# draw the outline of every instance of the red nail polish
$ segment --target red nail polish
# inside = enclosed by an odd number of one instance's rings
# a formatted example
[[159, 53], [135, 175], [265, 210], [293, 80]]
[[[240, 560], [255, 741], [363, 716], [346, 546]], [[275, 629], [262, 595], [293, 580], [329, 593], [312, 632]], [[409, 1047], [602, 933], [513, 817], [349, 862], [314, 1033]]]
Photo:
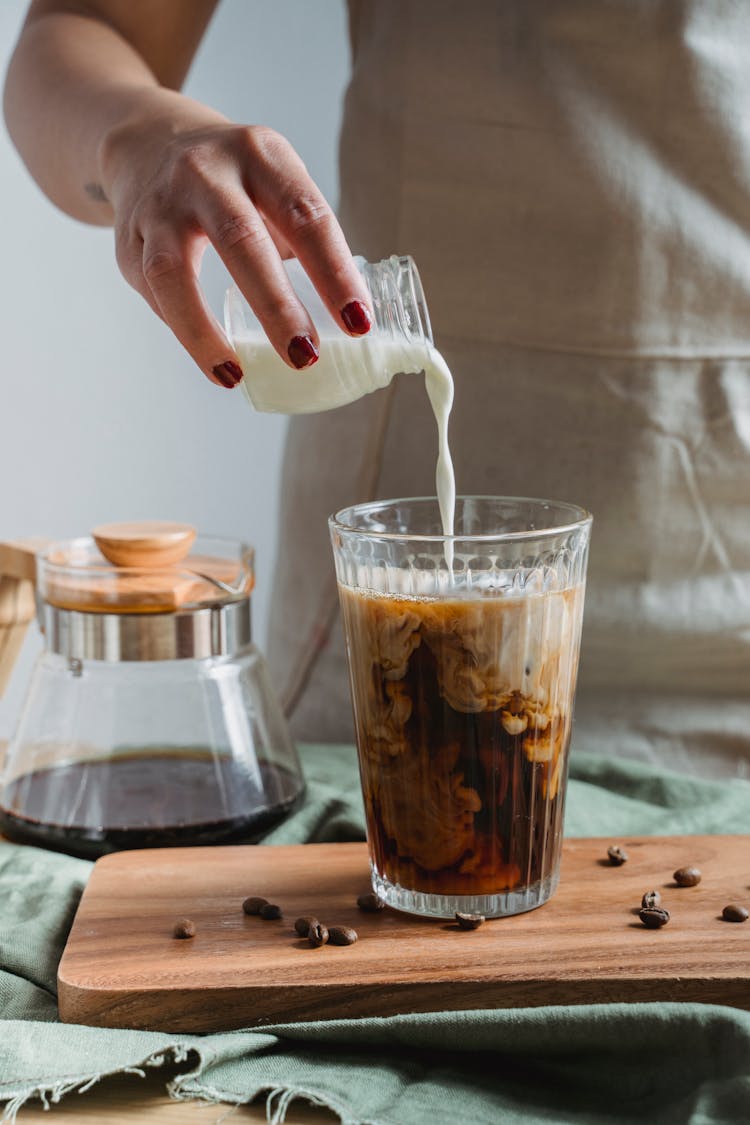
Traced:
[[350, 302], [342, 309], [341, 314], [342, 320], [349, 331], [357, 335], [364, 335], [369, 331], [372, 325], [372, 321], [371, 316], [366, 306], [359, 301], [355, 300]]
[[294, 337], [291, 341], [288, 347], [288, 354], [291, 361], [298, 370], [309, 366], [315, 363], [319, 359], [319, 354], [318, 350], [310, 337], [306, 335], [304, 336], [299, 335]]
[[230, 360], [221, 364], [214, 366], [212, 370], [214, 375], [225, 388], [232, 389], [243, 379], [243, 373], [239, 365]]

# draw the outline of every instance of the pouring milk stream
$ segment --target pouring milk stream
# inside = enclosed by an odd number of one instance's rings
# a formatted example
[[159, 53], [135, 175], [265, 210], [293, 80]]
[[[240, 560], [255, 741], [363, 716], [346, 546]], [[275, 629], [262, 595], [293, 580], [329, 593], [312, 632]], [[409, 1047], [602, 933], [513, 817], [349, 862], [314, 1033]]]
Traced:
[[[295, 372], [279, 357], [236, 288], [228, 290], [225, 303], [225, 321], [228, 334], [238, 354], [245, 377], [240, 385], [256, 410], [290, 414], [319, 412], [342, 406], [388, 384], [396, 373], [424, 374], [427, 395], [436, 420], [438, 439], [436, 489], [443, 531], [447, 537], [454, 534], [455, 478], [448, 442], [448, 423], [453, 401], [454, 387], [451, 372], [444, 358], [431, 342], [430, 328], [418, 275], [411, 259], [395, 258], [374, 265], [354, 258], [371, 287], [376, 321], [368, 334], [357, 339], [345, 335], [331, 317], [299, 263], [293, 259], [284, 264], [293, 286], [314, 321], [320, 337], [320, 358], [313, 366]], [[446, 541], [445, 554], [448, 570], [452, 574], [453, 543]]]

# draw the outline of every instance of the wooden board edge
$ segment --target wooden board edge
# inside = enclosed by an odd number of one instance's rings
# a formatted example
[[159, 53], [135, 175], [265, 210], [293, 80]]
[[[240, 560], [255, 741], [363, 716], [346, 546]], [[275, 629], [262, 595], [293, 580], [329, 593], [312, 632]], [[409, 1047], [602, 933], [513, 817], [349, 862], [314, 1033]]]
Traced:
[[[81, 986], [58, 975], [59, 1018], [64, 1023], [181, 1033], [204, 1033], [263, 1027], [271, 1023], [298, 1023], [319, 1021], [321, 1003], [335, 997], [336, 1019], [390, 1016], [448, 1010], [444, 1001], [446, 985], [429, 982], [405, 982], [383, 990], [356, 986], [293, 986], [283, 989], [259, 987], [156, 989], [138, 993]], [[746, 978], [684, 978], [674, 981], [646, 977], [622, 981], [602, 977], [581, 981], [552, 982], [543, 980], [496, 982], [470, 981], [450, 982], [450, 1010], [485, 1010], [530, 1007], [620, 1003], [671, 1002], [712, 1004], [750, 1010], [750, 980]], [[153, 1021], [141, 1018], [145, 998], [155, 1014], [161, 1012]]]
[[[209, 853], [215, 856], [218, 849], [222, 852], [253, 852], [260, 847], [268, 847], [279, 853], [296, 852], [303, 848], [307, 853], [334, 848], [342, 852], [346, 849], [366, 851], [366, 842], [362, 840], [318, 843], [272, 844], [248, 844], [203, 845], [192, 847], [171, 847], [122, 850], [106, 854], [96, 859], [90, 880], [101, 866], [128, 866], [139, 857], [146, 859], [152, 856], [167, 857], [171, 854]], [[719, 846], [726, 841], [734, 842], [744, 839], [750, 846], [750, 833], [708, 834], [695, 835], [682, 833], [667, 835], [647, 835], [631, 833], [617, 835], [617, 842], [634, 847], [645, 845], [658, 845], [660, 841], [685, 841], [687, 847], [692, 840], [716, 842]], [[605, 860], [607, 849], [613, 842], [614, 836], [563, 836], [563, 848], [572, 850], [582, 846], [598, 849], [594, 858]]]

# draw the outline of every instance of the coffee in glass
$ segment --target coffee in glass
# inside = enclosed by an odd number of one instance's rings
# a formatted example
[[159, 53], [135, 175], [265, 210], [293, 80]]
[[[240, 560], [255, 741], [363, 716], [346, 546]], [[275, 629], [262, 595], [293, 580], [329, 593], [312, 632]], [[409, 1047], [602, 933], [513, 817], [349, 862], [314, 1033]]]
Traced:
[[581, 508], [542, 501], [468, 497], [457, 501], [452, 567], [448, 568], [438, 509], [434, 500], [407, 500], [364, 505], [337, 514], [331, 524], [347, 650], [374, 888], [390, 905], [413, 912], [445, 916], [460, 911], [507, 915], [544, 903], [557, 885], [567, 762], [577, 670], [590, 517]]

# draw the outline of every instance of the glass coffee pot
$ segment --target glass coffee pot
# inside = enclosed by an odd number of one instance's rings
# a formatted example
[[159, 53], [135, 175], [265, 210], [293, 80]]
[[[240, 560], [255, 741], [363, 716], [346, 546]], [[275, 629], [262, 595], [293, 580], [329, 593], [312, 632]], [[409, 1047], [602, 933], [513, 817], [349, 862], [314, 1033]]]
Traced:
[[[183, 525], [146, 523], [102, 526], [90, 537], [49, 544], [36, 555], [36, 603], [45, 649], [38, 658], [18, 725], [8, 748], [0, 781], [0, 831], [10, 838], [90, 858], [119, 849], [227, 843], [254, 839], [291, 809], [304, 789], [299, 760], [259, 651], [252, 643], [250, 605], [254, 577], [252, 549], [239, 542], [195, 537], [195, 530]], [[32, 570], [21, 548], [0, 544], [0, 600], [15, 581], [18, 607], [23, 608]], [[6, 611], [5, 634], [13, 639]]]

